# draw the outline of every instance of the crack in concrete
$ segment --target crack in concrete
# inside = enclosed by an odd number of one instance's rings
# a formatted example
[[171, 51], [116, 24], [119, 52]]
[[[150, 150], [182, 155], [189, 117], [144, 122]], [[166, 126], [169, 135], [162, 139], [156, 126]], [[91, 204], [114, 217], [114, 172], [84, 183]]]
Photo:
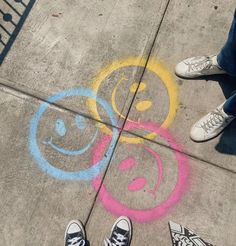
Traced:
[[110, 164], [111, 161], [120, 137], [123, 131], [127, 120], [131, 109], [132, 107], [137, 94], [140, 86], [140, 84], [145, 73], [147, 65], [149, 60], [154, 46], [159, 32], [164, 19], [164, 17], [167, 11], [169, 4], [171, 0], [168, 0], [165, 8], [160, 22], [155, 35], [152, 43], [151, 44], [143, 71], [141, 73], [140, 80], [139, 78], [138, 85], [131, 101], [129, 108], [124, 121], [122, 125], [121, 130], [119, 134], [117, 142], [113, 150], [112, 155], [110, 159], [104, 174], [100, 185], [96, 195], [93, 203], [92, 204], [91, 209], [89, 213], [88, 217], [85, 223], [85, 227], [86, 226], [89, 220], [96, 203], [97, 198], [103, 183], [106, 176], [106, 174], [109, 168]]
[[62, 105], [61, 104], [53, 103], [50, 102], [45, 99], [44, 98], [19, 89], [1, 82], [0, 81], [0, 86], [4, 87], [9, 90], [8, 92], [4, 91], [6, 93], [10, 94], [23, 100], [27, 100], [25, 98], [18, 96], [13, 93], [10, 92], [11, 90], [20, 94], [36, 100], [40, 102], [38, 103], [41, 103], [45, 102], [55, 107], [56, 109], [71, 113], [75, 115], [79, 114], [79, 115], [83, 116], [88, 119], [94, 121], [98, 123], [101, 123], [111, 127], [116, 127], [114, 128], [121, 129], [118, 127], [113, 125], [108, 123], [109, 122], [104, 122], [101, 120], [96, 119], [89, 115], [85, 114], [81, 112], [78, 112]]

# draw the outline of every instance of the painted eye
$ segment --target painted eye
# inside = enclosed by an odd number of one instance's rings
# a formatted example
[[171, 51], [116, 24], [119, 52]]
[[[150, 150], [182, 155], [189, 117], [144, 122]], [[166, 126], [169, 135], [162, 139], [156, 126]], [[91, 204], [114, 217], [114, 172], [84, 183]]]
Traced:
[[61, 119], [57, 119], [55, 123], [55, 130], [58, 135], [62, 137], [65, 136], [66, 132], [67, 132], [64, 121]]
[[136, 162], [134, 157], [130, 156], [132, 157], [129, 157], [124, 160], [120, 163], [118, 168], [119, 168], [120, 171], [126, 171], [134, 167]]
[[86, 128], [86, 122], [85, 117], [78, 115], [76, 115], [75, 120], [76, 126], [80, 129], [82, 130]]

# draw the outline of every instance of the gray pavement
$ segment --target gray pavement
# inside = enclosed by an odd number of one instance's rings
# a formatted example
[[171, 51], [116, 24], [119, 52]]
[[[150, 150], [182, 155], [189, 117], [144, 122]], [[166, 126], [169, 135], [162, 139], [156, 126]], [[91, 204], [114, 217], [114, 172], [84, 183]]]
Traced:
[[[234, 78], [223, 76], [213, 76], [206, 79], [185, 80], [174, 77], [175, 64], [190, 55], [216, 54], [225, 42], [236, 2], [232, 0], [220, 1], [213, 0], [207, 1], [168, 0], [148, 1], [135, 0], [129, 1], [102, 0], [82, 1], [47, 1], [37, 0], [13, 45], [0, 67], [0, 154], [1, 158], [0, 173], [0, 231], [1, 245], [63, 245], [65, 227], [71, 219], [79, 219], [85, 224], [88, 237], [91, 245], [101, 245], [105, 236], [109, 236], [111, 226], [119, 215], [127, 215], [132, 219], [134, 227], [132, 245], [172, 245], [167, 222], [171, 220], [190, 228], [214, 245], [234, 246], [236, 239], [235, 185], [236, 157], [236, 122], [232, 123], [220, 137], [206, 143], [196, 144], [189, 139], [189, 129], [196, 120], [223, 102], [236, 87]], [[5, 12], [13, 11], [1, 0], [0, 9]], [[10, 22], [4, 22], [0, 15], [0, 24], [12, 29]], [[165, 130], [158, 129], [161, 124]]]

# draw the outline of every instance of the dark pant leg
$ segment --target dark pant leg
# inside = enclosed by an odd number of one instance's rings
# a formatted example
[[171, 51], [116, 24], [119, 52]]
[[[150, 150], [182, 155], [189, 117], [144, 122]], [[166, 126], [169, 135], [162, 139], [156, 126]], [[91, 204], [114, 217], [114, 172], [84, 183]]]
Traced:
[[219, 54], [217, 58], [218, 63], [222, 69], [226, 71], [229, 74], [233, 76], [236, 76], [236, 11], [235, 9], [234, 17], [230, 30], [228, 37], [228, 39], [226, 43]]
[[223, 108], [225, 112], [226, 113], [230, 115], [236, 116], [236, 93], [233, 95], [228, 99], [226, 101], [223, 107]]

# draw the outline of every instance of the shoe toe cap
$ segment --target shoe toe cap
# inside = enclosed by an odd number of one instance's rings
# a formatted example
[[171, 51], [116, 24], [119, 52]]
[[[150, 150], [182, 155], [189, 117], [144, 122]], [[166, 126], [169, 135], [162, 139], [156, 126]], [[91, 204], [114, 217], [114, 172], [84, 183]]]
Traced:
[[121, 217], [119, 221], [117, 222], [117, 226], [123, 230], [128, 231], [130, 230], [130, 224], [128, 219], [124, 217]]
[[180, 76], [181, 77], [186, 77], [188, 76], [187, 71], [188, 71], [188, 67], [184, 62], [183, 60], [182, 62], [178, 63], [175, 68], [175, 71], [176, 75]]
[[71, 234], [80, 232], [81, 230], [80, 225], [79, 227], [78, 223], [74, 222], [72, 222], [68, 228], [67, 233]]
[[202, 128], [197, 125], [194, 125], [191, 129], [190, 133], [190, 137], [193, 141], [198, 142], [204, 141], [205, 139], [205, 134]]

